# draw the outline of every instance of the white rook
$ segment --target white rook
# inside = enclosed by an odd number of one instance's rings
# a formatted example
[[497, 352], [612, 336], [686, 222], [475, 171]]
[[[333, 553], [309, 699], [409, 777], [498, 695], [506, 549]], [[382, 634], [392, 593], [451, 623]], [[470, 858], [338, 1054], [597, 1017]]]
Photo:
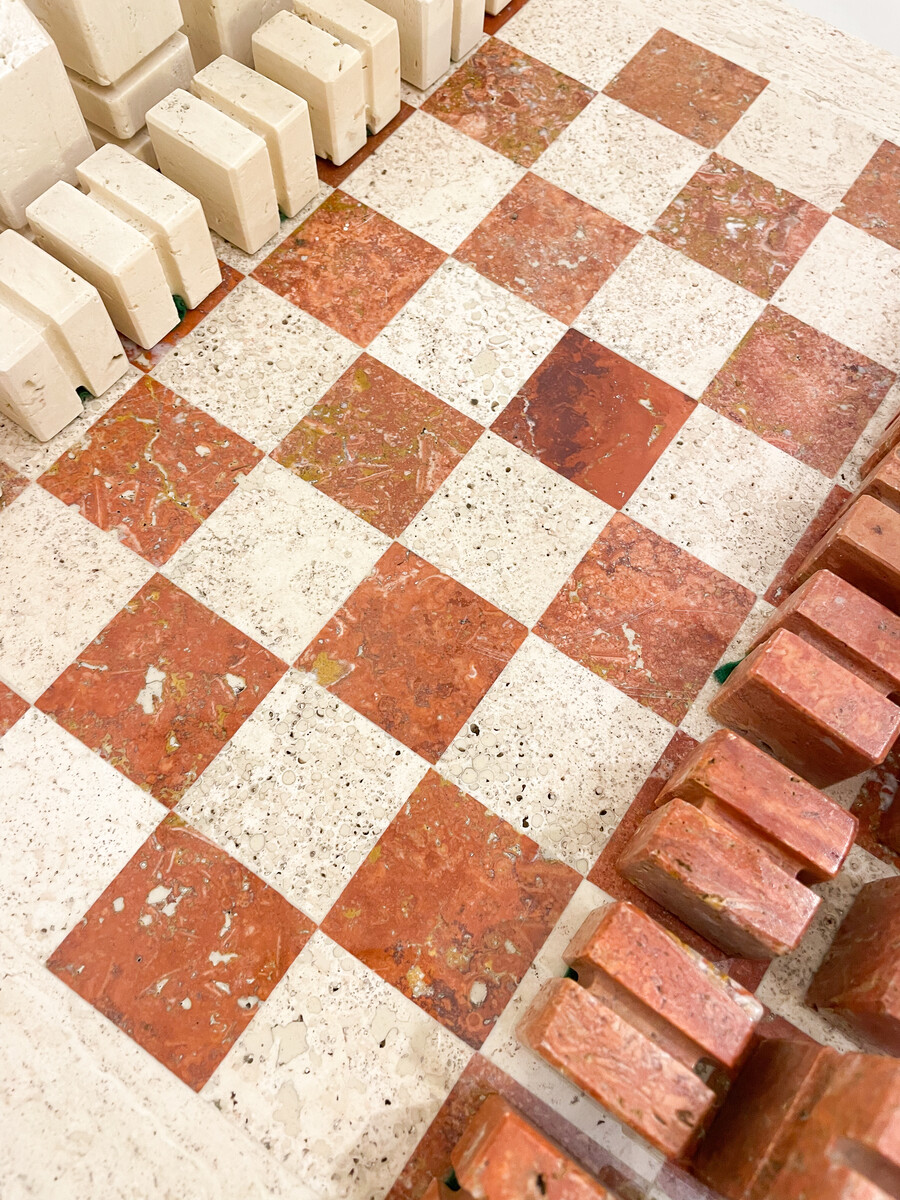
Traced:
[[365, 0], [294, 0], [294, 9], [297, 15], [357, 50], [361, 54], [366, 100], [366, 123], [370, 133], [376, 134], [396, 116], [400, 109], [400, 47], [397, 21]]
[[61, 181], [28, 207], [27, 216], [40, 246], [96, 287], [116, 328], [144, 348], [151, 348], [179, 323], [179, 316], [155, 248], [145, 236], [84, 194]]
[[118, 81], [114, 84], [104, 87], [74, 72], [69, 72], [70, 81], [83, 115], [88, 122], [120, 139], [129, 139], [145, 126], [145, 112], [176, 88], [188, 86], [195, 70], [189, 44], [184, 34], [176, 33]]
[[50, 255], [13, 230], [0, 234], [0, 301], [21, 318], [38, 327], [66, 374], [73, 394], [81, 386], [95, 396], [101, 395], [125, 374], [129, 362], [97, 290]]
[[99, 149], [105, 145], [114, 145], [123, 150], [154, 168], [158, 168], [158, 162], [146, 126], [129, 139], [120, 139], [93, 125], [88, 122], [88, 130], [95, 149]]
[[253, 35], [253, 50], [256, 69], [305, 99], [308, 103], [316, 154], [340, 166], [365, 145], [366, 137], [366, 109], [362, 62], [359, 52], [292, 13], [282, 12], [274, 16]]
[[197, 197], [202, 203], [207, 223], [212, 229], [247, 253], [254, 253], [279, 231], [280, 225], [273, 173], [265, 142], [259, 136], [205, 102], [182, 90], [178, 90], [147, 113], [148, 129], [163, 173]]
[[178, 0], [28, 0], [29, 5], [56, 44], [66, 67], [102, 85], [114, 84], [181, 28], [183, 20]]
[[485, 10], [488, 15], [497, 15], [506, 7], [510, 0], [486, 0], [485, 6]]
[[153, 243], [163, 267], [170, 292], [181, 297], [189, 309], [196, 308], [221, 282], [221, 272], [200, 201], [177, 184], [117, 147], [110, 145], [98, 151], [78, 167], [78, 180], [93, 199], [141, 232]]
[[451, 49], [451, 59], [457, 62], [476, 46], [483, 32], [485, 8], [483, 0], [453, 0], [453, 15]]
[[0, 185], [0, 224], [16, 229], [25, 225], [25, 207], [59, 178], [74, 179], [75, 166], [90, 152], [91, 142], [55, 45], [20, 0], [1, 0], [0, 5]]
[[234, 59], [223, 56], [196, 74], [191, 86], [195, 95], [263, 138], [267, 146], [272, 167], [279, 207], [286, 216], [294, 216], [318, 194], [319, 184], [308, 106], [303, 98]]
[[292, 0], [181, 0], [185, 31], [190, 39], [196, 67], [200, 69], [224, 54], [248, 66], [252, 65], [251, 37], [258, 27], [279, 11], [290, 10]]
[[396, 19], [399, 29], [401, 66], [401, 77], [415, 87], [422, 89], [428, 88], [450, 69], [454, 11], [454, 0], [372, 0], [376, 7]]
[[47, 441], [83, 412], [83, 407], [65, 372], [41, 332], [29, 322], [21, 318], [0, 300], [0, 412], [41, 441]]

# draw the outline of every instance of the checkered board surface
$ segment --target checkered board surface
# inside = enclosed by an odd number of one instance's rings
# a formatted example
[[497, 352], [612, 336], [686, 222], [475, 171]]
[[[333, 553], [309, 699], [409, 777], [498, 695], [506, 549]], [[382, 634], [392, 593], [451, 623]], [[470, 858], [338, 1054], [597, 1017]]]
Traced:
[[5, 1113], [0, 1162], [3, 1197], [276, 1197], [417, 1200], [484, 1093], [499, 1089], [605, 1179], [659, 1200], [702, 1193], [515, 1041], [515, 1024], [586, 913], [609, 896], [635, 899], [761, 996], [768, 1032], [852, 1045], [801, 1005], [807, 981], [858, 887], [897, 868], [870, 831], [897, 782], [897, 763], [835, 791], [862, 816], [862, 837], [800, 950], [770, 966], [723, 957], [617, 878], [614, 861], [674, 766], [713, 728], [706, 711], [716, 665], [739, 656], [781, 595], [791, 567], [857, 482], [859, 466], [900, 401], [900, 63], [772, 0], [514, 0], [468, 60], [426, 95], [407, 88], [401, 116], [343, 169], [322, 164], [320, 197], [253, 258], [219, 242], [223, 285], [153, 352], [129, 346], [130, 374], [47, 446], [0, 426], [0, 789]]

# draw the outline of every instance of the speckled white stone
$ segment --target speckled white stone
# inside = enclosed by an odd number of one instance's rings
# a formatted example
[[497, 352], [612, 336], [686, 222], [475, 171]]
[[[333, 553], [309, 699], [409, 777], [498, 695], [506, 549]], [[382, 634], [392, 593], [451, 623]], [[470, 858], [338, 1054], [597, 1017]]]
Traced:
[[155, 369], [153, 377], [266, 451], [272, 449], [312, 407], [360, 353], [357, 346], [251, 278], [241, 282], [188, 337], [182, 340]]
[[628, 502], [625, 513], [757, 593], [765, 592], [830, 490], [830, 479], [704, 406], [699, 405]]
[[693, 397], [700, 396], [764, 308], [766, 303], [737, 285], [648, 236], [640, 242], [588, 304], [575, 324], [582, 332]]
[[441, 759], [437, 769], [514, 826], [538, 842], [548, 854], [560, 858], [583, 874], [588, 872], [675, 731], [669, 723], [536, 636], [531, 634], [488, 692]]
[[833, 216], [775, 295], [774, 302], [792, 315], [893, 370], [900, 371], [900, 251]]
[[295, 659], [391, 544], [388, 537], [270, 459], [263, 459], [252, 472], [240, 480], [236, 489], [166, 565], [166, 576], [289, 663]]
[[840, 1050], [856, 1050], [864, 1047], [849, 1035], [804, 1004], [804, 996], [812, 978], [835, 937], [838, 927], [859, 891], [866, 883], [897, 874], [894, 869], [858, 846], [854, 846], [837, 878], [812, 888], [824, 900], [800, 945], [790, 953], [774, 960], [770, 965], [756, 994], [763, 1003], [817, 1040], [834, 1046]]
[[523, 623], [531, 626], [544, 611], [613, 513], [610, 506], [490, 432], [485, 432], [400, 538], [404, 544]]
[[70, 1200], [75, 1196], [101, 1200], [173, 1200], [189, 1196], [193, 1200], [318, 1200], [320, 1193], [306, 1187], [257, 1142], [233, 1126], [215, 1107], [192, 1095], [182, 1082], [39, 963], [31, 961], [0, 933], [0, 1021], [5, 1031], [0, 1043], [0, 1069], [4, 1083], [0, 1105], [0, 1127], [14, 1135], [0, 1138], [0, 1170], [8, 1200]]
[[565, 326], [480, 275], [472, 268], [448, 259], [372, 343], [368, 350], [378, 359], [483, 425], [491, 423], [565, 333]]
[[412, 114], [400, 128], [347, 178], [341, 189], [450, 254], [525, 173], [503, 156], [428, 114], [420, 111]]
[[563, 976], [567, 969], [562, 957], [568, 943], [586, 917], [596, 908], [610, 901], [611, 897], [585, 879], [577, 889], [556, 926], [537, 955], [484, 1044], [482, 1054], [612, 1154], [646, 1185], [655, 1178], [663, 1162], [661, 1155], [547, 1063], [518, 1042], [515, 1027], [544, 983], [553, 978]]
[[816, 100], [771, 83], [757, 98], [720, 144], [718, 153], [829, 212], [837, 205], [880, 145], [881, 137], [840, 115]]
[[352, 1200], [377, 1200], [388, 1190], [468, 1061], [471, 1051], [417, 1006], [325, 936], [317, 931], [201, 1093], [259, 1140], [320, 1195]]
[[25, 699], [34, 702], [154, 572], [151, 566], [118, 542], [114, 535], [103, 532], [42, 488], [30, 488], [0, 515], [0, 677]]
[[133, 855], [166, 814], [165, 808], [44, 714], [32, 708], [0, 739], [0, 794], [3, 798], [3, 834], [0, 844], [0, 884], [4, 916], [3, 931], [37, 961], [52, 951]]
[[900, 411], [900, 384], [895, 384], [888, 392], [878, 409], [867, 424], [854, 447], [843, 464], [836, 478], [836, 482], [851, 491], [855, 491], [861, 482], [861, 468], [880, 441], [887, 427]]
[[277, 249], [286, 238], [335, 190], [320, 181], [317, 195], [293, 217], [282, 219], [278, 233], [258, 251], [252, 255], [246, 253], [211, 231], [214, 246], [218, 258], [245, 275], [249, 274]]
[[178, 813], [238, 858], [316, 921], [321, 922], [356, 870], [427, 771], [428, 763], [322, 688], [291, 670], [255, 711], [178, 804]]
[[645, 232], [687, 183], [708, 156], [708, 151], [681, 135], [602, 94], [597, 96], [545, 151], [532, 169], [535, 173], [637, 230]]

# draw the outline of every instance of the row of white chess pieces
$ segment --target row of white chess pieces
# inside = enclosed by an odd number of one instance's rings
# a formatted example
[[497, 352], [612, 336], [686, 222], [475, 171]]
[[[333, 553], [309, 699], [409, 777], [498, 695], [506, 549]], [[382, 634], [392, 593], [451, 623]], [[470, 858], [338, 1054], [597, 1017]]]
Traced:
[[[31, 170], [29, 179], [2, 172], [0, 214], [15, 227], [0, 234], [0, 411], [41, 441], [49, 439], [83, 411], [79, 392], [98, 396], [123, 376], [128, 364], [115, 330], [149, 349], [180, 323], [176, 296], [189, 309], [198, 306], [222, 280], [209, 228], [251, 255], [278, 233], [281, 215], [293, 217], [318, 193], [316, 154], [342, 164], [400, 111], [400, 75], [417, 86], [428, 86], [477, 44], [483, 25], [484, 0], [379, 0], [377, 8], [363, 0], [293, 0], [294, 13], [281, 8], [251, 33], [246, 27], [248, 3], [256, 13], [283, 0], [234, 0], [233, 11], [241, 7], [253, 67], [222, 54], [146, 110], [147, 86], [134, 86], [135, 67], [114, 85], [68, 71], [83, 109], [94, 107], [104, 124], [125, 130], [139, 121], [146, 132], [148, 153], [132, 154], [118, 136], [92, 134], [102, 147], [85, 158], [86, 136], [59, 137], [65, 114], [58, 108], [46, 117], [55, 128], [54, 161], [17, 156]], [[18, 99], [38, 103], [37, 82], [50, 80], [46, 40], [19, 0], [0, 0], [0, 61], [18, 67]], [[83, 28], [53, 30], [66, 49], [63, 56], [103, 78], [117, 68], [102, 59], [110, 31], [98, 28], [86, 60]], [[100, 0], [27, 0], [37, 12], [47, 2], [57, 18], [64, 7], [96, 4]], [[65, 90], [49, 88], [39, 102], [62, 104]], [[49, 173], [57, 181], [35, 196], [36, 182]], [[187, 11], [211, 0], [180, 0]], [[170, 46], [168, 59], [184, 57]]]

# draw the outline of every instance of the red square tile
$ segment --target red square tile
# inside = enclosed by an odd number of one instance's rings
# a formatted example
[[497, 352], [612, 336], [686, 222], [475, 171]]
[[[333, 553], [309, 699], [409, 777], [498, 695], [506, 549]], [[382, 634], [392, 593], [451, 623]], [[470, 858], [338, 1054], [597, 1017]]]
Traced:
[[321, 925], [325, 932], [467, 1043], [481, 1047], [581, 879], [571, 867], [546, 859], [537, 844], [431, 770], [399, 812]]
[[308, 940], [315, 925], [265, 883], [172, 813], [166, 818], [47, 961], [50, 970], [194, 1090], [199, 1090], [208, 1080]]
[[535, 627], [536, 633], [634, 699], [675, 724], [681, 721], [727, 646], [747, 616], [755, 597], [750, 591], [624, 515], [617, 512]]
[[822, 210], [723, 157], [713, 154], [666, 210], [651, 231], [657, 239], [764, 299], [771, 299], [829, 218]]
[[319, 179], [327, 185], [336, 188], [351, 174], [386, 140], [410, 117], [416, 109], [402, 101], [400, 110], [395, 118], [376, 135], [367, 137], [365, 145], [346, 162], [339, 166], [321, 158], [316, 159]]
[[491, 427], [494, 432], [614, 507], [621, 507], [629, 499], [696, 406], [690, 398], [578, 332], [570, 329]]
[[364, 353], [271, 454], [272, 458], [390, 536], [399, 536], [483, 432], [481, 426], [386, 366]]
[[234, 489], [240, 477], [250, 471], [263, 456], [257, 448], [148, 376], [139, 382], [83, 435], [38, 481], [66, 504], [77, 506], [82, 515], [103, 530], [116, 533], [120, 541], [156, 566], [162, 566]]
[[468, 60], [422, 105], [424, 110], [523, 167], [530, 167], [597, 94], [590, 88], [503, 42], [491, 38]]
[[0, 461], [0, 511], [12, 503], [29, 485], [29, 480], [4, 463]]
[[859, 820], [859, 828], [856, 840], [859, 845], [876, 857], [900, 870], [900, 854], [894, 852], [880, 840], [880, 824], [883, 813], [894, 804], [900, 802], [900, 748], [895, 744], [884, 763], [868, 773], [854, 801], [851, 811]]
[[629, 901], [643, 909], [660, 924], [714, 963], [722, 972], [730, 975], [744, 986], [755, 991], [769, 963], [729, 957], [620, 875], [617, 869], [617, 862], [642, 822], [653, 811], [656, 800], [664, 785], [698, 744], [692, 737], [678, 729], [596, 861], [588, 876], [589, 880], [615, 899]]
[[802, 461], [833, 477], [894, 382], [895, 374], [777, 308], [769, 307], [752, 327], [701, 398], [702, 402]]
[[387, 550], [372, 571], [296, 662], [298, 668], [313, 672], [321, 685], [431, 762], [435, 763], [523, 641], [527, 632], [524, 626], [397, 543]]
[[835, 215], [900, 250], [900, 147], [885, 140], [835, 210]]
[[37, 702], [36, 706], [166, 806], [173, 807], [286, 671], [283, 662], [159, 575], [150, 580]]
[[559, 188], [530, 173], [524, 177], [459, 248], [454, 257], [475, 267], [480, 273], [567, 324], [574, 319], [640, 239], [640, 234]]
[[781, 568], [764, 596], [765, 601], [775, 606], [779, 605], [790, 593], [789, 586], [794, 576], [812, 548], [817, 543], [834, 521], [852, 494], [848, 489], [835, 485], [806, 529], [795, 547]]
[[638, 112], [711, 149], [717, 145], [767, 85], [767, 80], [704, 48], [661, 28], [604, 89], [604, 93]]
[[29, 706], [27, 702], [21, 698], [4, 684], [0, 681], [0, 736], [6, 733], [19, 718], [28, 710]]
[[335, 191], [253, 273], [254, 278], [364, 348], [368, 345], [446, 258], [443, 252], [343, 192]]
[[156, 346], [149, 350], [139, 346], [123, 335], [119, 335], [127, 356], [132, 365], [147, 372], [151, 371], [167, 354], [175, 346], [197, 327], [204, 318], [234, 289], [244, 276], [226, 263], [218, 261], [222, 274], [222, 283], [195, 309], [188, 311], [181, 323], [161, 340]]

